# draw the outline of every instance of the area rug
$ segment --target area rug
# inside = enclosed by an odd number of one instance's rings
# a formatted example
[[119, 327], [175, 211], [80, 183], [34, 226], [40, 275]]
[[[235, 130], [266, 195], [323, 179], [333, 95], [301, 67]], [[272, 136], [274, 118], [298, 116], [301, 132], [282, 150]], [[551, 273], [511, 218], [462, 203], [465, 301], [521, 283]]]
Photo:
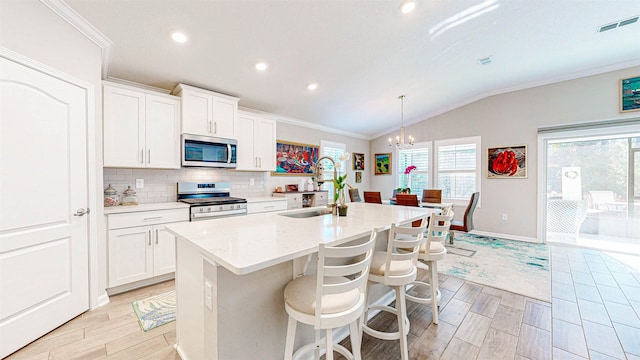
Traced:
[[549, 247], [545, 244], [541, 244], [509, 240], [462, 233], [455, 233], [454, 245], [446, 244], [448, 252], [444, 260], [438, 262], [438, 269], [440, 273], [534, 298], [545, 301], [551, 302], [551, 284]]
[[175, 290], [171, 291], [154, 296], [142, 300], [131, 302], [137, 317], [144, 332], [176, 320], [176, 295]]

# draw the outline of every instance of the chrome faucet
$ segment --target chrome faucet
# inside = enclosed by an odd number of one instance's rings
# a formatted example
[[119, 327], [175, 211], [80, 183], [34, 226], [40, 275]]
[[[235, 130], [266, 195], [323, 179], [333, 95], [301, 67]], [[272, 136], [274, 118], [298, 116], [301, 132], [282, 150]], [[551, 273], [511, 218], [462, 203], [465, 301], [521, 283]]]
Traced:
[[[335, 160], [328, 156], [322, 156], [317, 160], [316, 165], [317, 170], [316, 173], [316, 181], [320, 184], [326, 182], [324, 181], [323, 172], [324, 168], [322, 164], [321, 163], [322, 160], [329, 160], [333, 165], [333, 178], [337, 180], [337, 172]], [[333, 209], [337, 209], [337, 206], [336, 201], [334, 196], [334, 200], [333, 204], [330, 204]], [[334, 192], [336, 191], [335, 189], [335, 185], [332, 180], [331, 184], [332, 183], [334, 188]]]

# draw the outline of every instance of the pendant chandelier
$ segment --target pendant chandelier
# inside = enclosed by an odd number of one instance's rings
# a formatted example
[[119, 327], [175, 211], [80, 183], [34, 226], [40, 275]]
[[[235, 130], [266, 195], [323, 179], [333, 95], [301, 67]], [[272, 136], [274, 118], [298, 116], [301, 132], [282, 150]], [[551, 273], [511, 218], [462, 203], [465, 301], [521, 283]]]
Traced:
[[[407, 141], [405, 141], [405, 132], [403, 115], [405, 94], [398, 97], [401, 101], [401, 122], [400, 135], [396, 137], [395, 145], [399, 149], [404, 149], [413, 146], [415, 140], [413, 136], [409, 135]], [[389, 141], [389, 146], [394, 145], [391, 137], [387, 140]]]

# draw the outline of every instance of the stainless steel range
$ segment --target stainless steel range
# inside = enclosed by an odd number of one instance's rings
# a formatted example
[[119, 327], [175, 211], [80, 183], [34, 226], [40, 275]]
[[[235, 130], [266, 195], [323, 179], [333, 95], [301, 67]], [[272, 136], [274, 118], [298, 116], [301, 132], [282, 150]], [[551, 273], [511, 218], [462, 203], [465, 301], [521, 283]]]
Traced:
[[246, 215], [247, 211], [247, 199], [230, 197], [230, 184], [226, 182], [208, 182], [204, 183], [192, 182], [180, 182], [177, 184], [178, 192], [177, 197], [179, 201], [190, 204], [190, 221], [194, 221], [241, 215]]

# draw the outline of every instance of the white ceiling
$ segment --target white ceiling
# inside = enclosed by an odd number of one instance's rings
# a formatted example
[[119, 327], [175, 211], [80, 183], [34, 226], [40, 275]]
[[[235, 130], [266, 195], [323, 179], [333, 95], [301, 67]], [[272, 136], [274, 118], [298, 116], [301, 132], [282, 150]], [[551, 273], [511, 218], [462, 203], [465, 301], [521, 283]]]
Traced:
[[[180, 0], [65, 0], [69, 5], [113, 42], [107, 76], [170, 90], [180, 82], [240, 97], [240, 105], [352, 133], [375, 137], [400, 126], [400, 95], [406, 95], [404, 110], [405, 124], [410, 124], [490, 95], [640, 64], [640, 22], [601, 33], [596, 32], [599, 26], [640, 15], [640, 0], [419, 0], [417, 9], [409, 15], [402, 15], [398, 10], [401, 0]], [[188, 33], [189, 41], [181, 46], [170, 40], [169, 33], [176, 29]], [[252, 68], [257, 60], [266, 60], [270, 66], [266, 72], [258, 72]], [[306, 89], [308, 82], [319, 82], [319, 88], [314, 93]], [[479, 65], [476, 60], [490, 56], [491, 65]]]

